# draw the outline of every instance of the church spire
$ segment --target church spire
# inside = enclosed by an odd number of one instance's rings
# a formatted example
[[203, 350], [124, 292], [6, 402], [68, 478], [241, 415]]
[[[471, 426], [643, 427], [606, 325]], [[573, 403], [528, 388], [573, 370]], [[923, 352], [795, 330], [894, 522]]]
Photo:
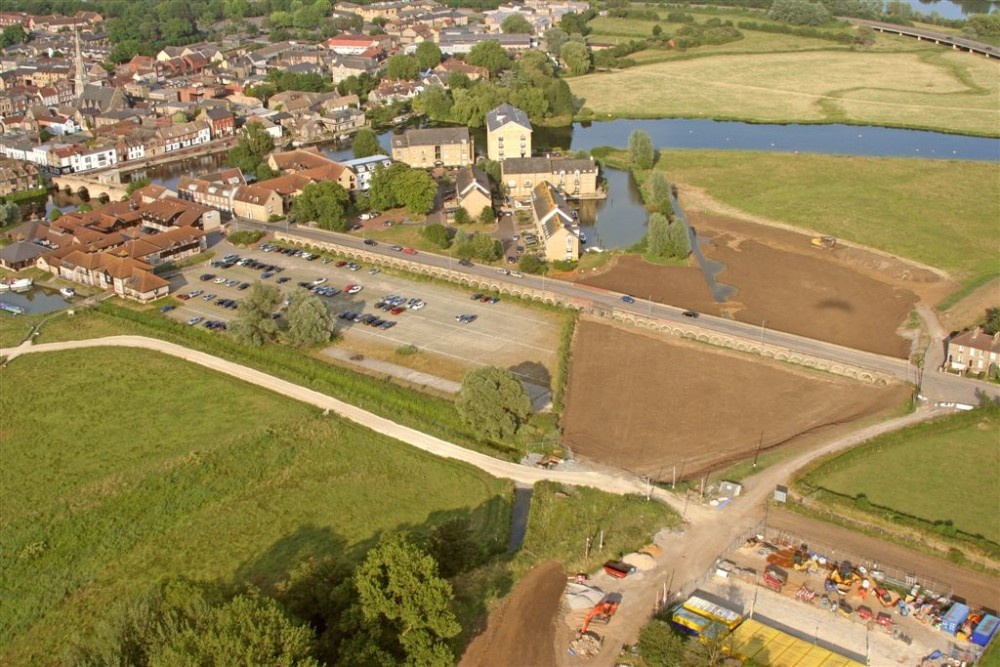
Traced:
[[76, 27], [74, 30], [75, 40], [75, 76], [74, 91], [77, 98], [83, 95], [86, 83], [84, 69], [84, 63], [81, 51], [79, 31]]

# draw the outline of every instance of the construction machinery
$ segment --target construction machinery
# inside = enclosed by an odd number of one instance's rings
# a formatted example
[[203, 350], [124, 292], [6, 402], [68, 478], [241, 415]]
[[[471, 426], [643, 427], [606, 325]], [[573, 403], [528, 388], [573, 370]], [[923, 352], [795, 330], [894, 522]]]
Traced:
[[616, 612], [619, 605], [619, 600], [612, 598], [605, 598], [591, 609], [586, 616], [577, 634], [578, 637], [588, 634], [589, 627], [592, 622], [597, 621], [608, 623]]
[[[850, 562], [845, 560], [835, 566], [829, 576], [828, 582], [833, 584], [833, 586], [839, 594], [846, 595], [850, 591], [854, 584], [862, 580]], [[831, 588], [828, 583], [827, 590]]]
[[762, 579], [764, 585], [773, 590], [780, 593], [783, 587], [787, 583], [788, 577], [788, 573], [781, 568], [773, 564], [769, 564], [764, 571]]
[[836, 237], [824, 235], [823, 236], [813, 237], [811, 241], [812, 246], [823, 249], [835, 249], [837, 242]]

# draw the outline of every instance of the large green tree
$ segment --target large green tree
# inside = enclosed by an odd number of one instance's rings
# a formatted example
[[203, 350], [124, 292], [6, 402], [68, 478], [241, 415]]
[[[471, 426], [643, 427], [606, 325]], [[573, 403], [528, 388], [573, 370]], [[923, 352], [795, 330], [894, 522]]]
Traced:
[[671, 192], [670, 185], [665, 174], [661, 171], [653, 171], [649, 176], [645, 184], [645, 186], [649, 194], [649, 201], [658, 206], [662, 202], [669, 199]]
[[508, 15], [501, 23], [501, 31], [506, 34], [526, 34], [530, 35], [534, 33], [534, 29], [529, 20], [519, 13]]
[[498, 41], [491, 40], [476, 43], [466, 57], [466, 61], [470, 64], [486, 68], [492, 77], [499, 72], [510, 67], [514, 64]]
[[457, 403], [457, 408], [462, 419], [470, 426], [485, 435], [487, 439], [497, 442], [502, 442], [512, 437], [527, 420], [531, 413], [531, 401], [521, 383], [507, 370], [491, 366], [485, 366], [469, 372], [464, 378]]
[[316, 345], [328, 343], [331, 339], [333, 330], [333, 320], [324, 302], [317, 295], [302, 291], [294, 294], [289, 305], [286, 315], [288, 323], [288, 337], [291, 342], [300, 345]]
[[427, 171], [420, 169], [412, 169], [403, 173], [394, 181], [393, 186], [397, 201], [411, 211], [418, 214], [425, 214], [433, 210], [437, 192], [437, 184]]
[[670, 241], [668, 229], [669, 222], [665, 216], [659, 213], [654, 213], [649, 216], [647, 223], [647, 248], [649, 253], [656, 257], [664, 257], [668, 255], [670, 245]]
[[227, 165], [238, 168], [245, 174], [254, 175], [259, 179], [272, 177], [273, 173], [266, 163], [267, 156], [274, 150], [274, 143], [273, 139], [260, 122], [252, 121], [245, 126], [239, 137], [237, 145], [228, 153]]
[[655, 154], [650, 136], [646, 132], [639, 130], [633, 130], [629, 136], [629, 161], [633, 169], [649, 169], [654, 165]]
[[425, 40], [417, 45], [414, 55], [421, 70], [428, 70], [437, 66], [442, 61], [442, 53], [437, 44], [429, 40]]
[[785, 22], [795, 25], [821, 25], [831, 20], [831, 14], [822, 3], [810, 0], [774, 0], [767, 14], [768, 18]]
[[462, 630], [451, 607], [454, 595], [450, 584], [440, 577], [435, 559], [418, 546], [405, 534], [391, 533], [383, 536], [378, 545], [368, 552], [364, 562], [357, 569], [354, 579], [360, 616], [359, 631], [353, 633], [341, 657], [342, 664], [382, 664], [435, 665], [454, 664], [455, 659], [447, 642]]
[[374, 131], [367, 127], [359, 130], [353, 139], [352, 146], [353, 153], [355, 158], [362, 158], [382, 154], [383, 150]]
[[350, 195], [340, 184], [332, 181], [321, 181], [316, 183], [310, 183], [303, 188], [302, 193], [293, 199], [291, 211], [293, 218], [297, 221], [315, 221], [321, 229], [337, 231], [344, 231], [347, 227], [347, 217], [346, 212], [350, 202]]
[[12, 226], [18, 224], [22, 218], [22, 213], [18, 204], [14, 202], [5, 202], [0, 201], [0, 227]]
[[396, 54], [389, 58], [386, 65], [386, 77], [392, 79], [413, 80], [417, 78], [420, 68], [418, 62], [414, 57], [402, 54]]
[[587, 73], [592, 68], [592, 63], [590, 51], [586, 45], [579, 42], [569, 41], [564, 44], [560, 50], [560, 58], [564, 63], [572, 75], [579, 75]]
[[274, 339], [277, 333], [278, 327], [272, 315], [281, 299], [281, 294], [277, 286], [256, 282], [241, 301], [237, 316], [232, 322], [229, 330], [236, 340], [247, 345], [260, 346]]

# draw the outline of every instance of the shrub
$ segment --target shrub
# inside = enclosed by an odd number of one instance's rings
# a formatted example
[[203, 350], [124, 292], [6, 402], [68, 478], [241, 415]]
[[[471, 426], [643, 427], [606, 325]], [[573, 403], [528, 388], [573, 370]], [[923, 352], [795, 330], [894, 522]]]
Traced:
[[232, 244], [246, 246], [251, 245], [259, 241], [263, 236], [263, 232], [259, 231], [248, 230], [246, 231], [240, 231], [229, 234], [228, 239]]

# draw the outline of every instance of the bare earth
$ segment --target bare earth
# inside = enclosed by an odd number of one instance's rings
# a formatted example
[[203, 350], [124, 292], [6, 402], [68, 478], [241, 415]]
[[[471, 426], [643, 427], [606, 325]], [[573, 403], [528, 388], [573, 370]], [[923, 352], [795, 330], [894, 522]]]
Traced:
[[497, 610], [489, 614], [487, 628], [471, 642], [460, 662], [460, 667], [488, 667], [503, 665], [530, 665], [534, 667], [554, 667], [556, 663], [554, 652], [556, 633], [555, 620], [566, 581], [566, 575], [559, 561], [548, 561], [537, 566], [522, 579]]
[[832, 426], [890, 412], [900, 405], [909, 391], [901, 385], [877, 387], [699, 344], [582, 319], [576, 334], [563, 423], [564, 437], [576, 456], [670, 481], [676, 464], [679, 477], [688, 477], [752, 456], [763, 434], [762, 450], [799, 442], [803, 434], [821, 434]]

